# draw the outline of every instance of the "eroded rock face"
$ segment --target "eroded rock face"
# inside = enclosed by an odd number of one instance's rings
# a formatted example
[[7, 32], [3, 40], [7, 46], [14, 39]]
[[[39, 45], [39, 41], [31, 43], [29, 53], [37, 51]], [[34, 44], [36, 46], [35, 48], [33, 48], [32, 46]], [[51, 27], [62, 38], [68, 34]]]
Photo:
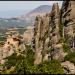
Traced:
[[72, 63], [68, 61], [64, 61], [66, 62], [62, 62], [61, 65], [63, 67], [66, 74], [75, 74], [75, 65]]
[[48, 55], [47, 51], [49, 47], [49, 28], [50, 18], [50, 14], [45, 14], [47, 15], [43, 17], [45, 18], [43, 22], [44, 24], [43, 23], [44, 29], [43, 35], [44, 33], [43, 38], [43, 51], [41, 52], [45, 51], [44, 54], [43, 59], [44, 61], [45, 56], [47, 61], [48, 59]]
[[54, 3], [52, 8], [51, 15], [51, 24], [50, 24], [52, 36], [51, 35], [51, 39], [50, 39], [52, 44], [56, 44], [59, 43], [60, 35], [59, 36], [59, 31], [60, 19], [60, 12], [58, 4], [56, 3], [55, 5]]
[[29, 26], [25, 29], [28, 29], [24, 32], [23, 37], [23, 41], [25, 41], [25, 43], [31, 45], [33, 36], [33, 26]]
[[[36, 62], [36, 60], [38, 60], [39, 59], [37, 55], [39, 55], [40, 56], [40, 60], [39, 61], [42, 61], [43, 58], [42, 58], [42, 53], [43, 53], [43, 51], [45, 51], [45, 49], [47, 49], [48, 48], [48, 43], [49, 43], [49, 15], [47, 14], [44, 16], [43, 17], [37, 17], [36, 21], [37, 20], [37, 22], [35, 22], [35, 29], [34, 29], [34, 39], [35, 41], [34, 42], [35, 43], [35, 46], [34, 47], [35, 47], [35, 56], [36, 58], [35, 58], [35, 62]], [[39, 62], [37, 61], [39, 63]], [[40, 54], [40, 55], [39, 54]]]
[[[75, 15], [75, 6], [74, 4], [75, 2], [71, 1], [64, 1], [62, 7], [62, 8], [60, 11], [58, 4], [58, 3], [53, 4], [52, 9], [52, 11], [48, 14], [44, 15], [46, 16], [41, 17], [37, 17], [35, 22], [34, 31], [34, 46], [35, 54], [36, 58], [35, 58], [37, 61], [38, 62], [39, 57], [40, 59], [39, 61], [40, 63], [43, 58], [43, 61], [48, 60], [49, 56], [50, 56], [50, 59], [55, 59], [61, 61], [63, 61], [66, 54], [67, 55], [69, 53], [64, 53], [63, 48], [63, 44], [61, 44], [65, 42], [63, 41], [62, 43], [60, 42], [62, 38], [61, 39], [60, 32], [61, 22], [60, 22], [62, 18], [62, 22], [64, 24], [62, 28], [61, 28], [63, 37], [65, 41], [66, 40], [67, 41], [67, 45], [72, 49], [73, 49], [74, 52], [75, 48], [75, 24], [74, 26], [75, 20], [74, 21], [75, 17], [74, 19]], [[51, 49], [50, 51], [48, 50]], [[61, 11], [61, 15], [60, 13]], [[61, 16], [62, 14], [62, 17]]]
[[50, 46], [52, 50], [51, 53], [51, 57], [52, 59], [56, 59], [62, 61], [64, 60], [64, 54], [62, 44], [59, 42], [60, 38], [59, 28], [60, 26], [60, 10], [58, 4], [58, 3], [54, 4], [53, 5], [52, 10], [50, 15], [51, 15], [50, 29]]
[[[35, 55], [35, 59], [34, 64], [37, 64], [41, 62], [42, 57], [41, 53], [42, 49], [42, 44], [40, 43], [42, 43], [40, 39], [42, 38], [40, 38], [41, 34], [41, 31], [42, 21], [41, 17], [37, 16], [35, 21], [34, 30], [34, 43]], [[40, 59], [39, 60], [39, 58], [40, 58]]]
[[62, 7], [61, 12], [62, 10], [62, 21], [64, 25], [64, 36], [63, 34], [64, 39], [66, 39], [70, 48], [74, 51], [75, 49], [75, 1], [64, 1]]
[[[58, 56], [58, 54], [60, 55], [60, 53], [58, 53], [57, 54], [58, 50], [59, 49], [53, 48], [59, 43], [60, 37], [59, 31], [60, 19], [60, 12], [59, 8], [58, 3], [54, 4], [53, 5], [51, 13], [44, 15], [46, 16], [40, 17], [36, 17], [36, 19], [34, 27], [34, 44], [35, 54], [38, 55], [39, 51], [40, 53], [41, 54], [43, 58], [42, 57], [43, 61], [45, 58], [47, 60], [49, 56], [50, 52], [48, 51], [50, 48], [54, 49], [54, 52], [50, 53], [55, 55]], [[62, 49], [63, 49], [62, 47], [59, 51]], [[37, 58], [36, 58], [37, 60], [39, 59]], [[39, 56], [35, 56], [37, 57]]]
[[42, 62], [42, 55], [40, 50], [38, 53], [36, 51], [35, 55], [35, 59], [34, 64], [38, 64]]
[[0, 63], [3, 64], [4, 64], [6, 60], [3, 59], [7, 57], [10, 56], [15, 52], [17, 53], [17, 55], [22, 53], [20, 52], [22, 52], [26, 49], [25, 44], [24, 44], [19, 36], [13, 36], [15, 37], [9, 36], [11, 37], [7, 37], [7, 41], [5, 43], [1, 49], [0, 47]]
[[48, 61], [49, 59], [49, 54], [46, 53], [43, 59], [43, 61]]
[[52, 56], [52, 58], [60, 61], [64, 61], [64, 57], [68, 54], [66, 53], [64, 53], [62, 44], [58, 44], [54, 46], [54, 50], [51, 52]]

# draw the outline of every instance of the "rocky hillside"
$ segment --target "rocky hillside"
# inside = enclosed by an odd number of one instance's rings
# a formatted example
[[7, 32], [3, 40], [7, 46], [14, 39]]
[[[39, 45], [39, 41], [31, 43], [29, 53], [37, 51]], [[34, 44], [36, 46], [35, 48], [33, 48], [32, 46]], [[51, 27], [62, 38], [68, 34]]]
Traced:
[[[4, 64], [5, 69], [0, 73], [6, 74], [4, 73], [11, 74], [26, 74], [24, 73], [31, 74], [63, 74], [75, 74], [75, 12], [75, 2], [73, 1], [63, 1], [62, 7], [60, 10], [58, 3], [54, 3], [50, 12], [51, 13], [46, 13], [46, 15], [42, 16], [36, 16], [34, 26], [35, 27], [29, 27], [26, 33], [28, 34], [24, 35], [24, 40], [23, 38], [22, 40], [20, 36], [16, 37], [12, 37], [10, 34], [10, 36], [7, 40], [3, 47], [2, 47], [1, 51], [3, 51], [0, 56], [2, 56], [1, 60], [0, 58], [0, 63], [4, 63], [3, 62], [3, 56], [6, 55], [6, 52], [9, 53], [7, 52], [12, 53], [9, 51], [16, 51], [14, 52], [18, 55], [13, 55], [9, 57], [8, 62], [6, 60], [6, 64]], [[24, 41], [26, 38], [26, 42], [28, 41], [29, 43], [28, 38], [31, 42], [31, 37], [32, 39], [31, 45], [23, 44], [25, 43]], [[29, 33], [33, 31], [34, 32], [32, 36], [31, 34], [33, 33]], [[30, 38], [25, 37], [25, 36], [29, 36]], [[15, 48], [11, 50], [11, 47]], [[7, 48], [3, 50], [2, 50], [3, 48]], [[14, 67], [14, 70], [11, 68]], [[6, 46], [9, 45], [10, 47]], [[24, 57], [22, 56], [25, 55]], [[14, 62], [15, 60], [15, 64]], [[34, 31], [33, 29], [34, 28]], [[1, 65], [2, 66], [3, 64]]]
[[51, 10], [51, 6], [47, 5], [44, 5], [40, 6], [31, 11], [25, 15], [23, 15], [17, 18], [25, 20], [23, 19], [27, 18], [34, 17], [38, 15], [42, 16], [40, 15], [44, 14], [43, 15], [50, 12]]
[[[58, 4], [59, 3], [53, 4], [51, 12], [49, 14], [45, 14], [47, 15], [40, 17], [42, 16], [37, 16], [35, 20], [34, 29], [33, 45], [33, 47], [35, 51], [35, 59], [34, 64], [39, 64], [43, 61], [52, 60], [58, 60], [62, 63], [61, 64], [63, 63], [63, 65], [65, 73], [71, 73], [75, 74], [75, 65], [74, 60], [73, 60], [69, 59], [71, 58], [69, 55], [71, 54], [71, 56], [74, 56], [72, 55], [74, 52], [75, 54], [75, 37], [74, 33], [75, 35], [74, 29], [75, 31], [74, 27], [75, 29], [75, 23], [74, 25], [75, 21], [74, 19], [75, 13], [75, 4], [74, 6], [75, 2], [73, 1], [64, 1], [62, 5], [62, 7], [60, 10]], [[73, 64], [73, 68], [74, 67], [72, 71], [71, 68], [71, 64]], [[74, 59], [74, 57], [72, 57], [72, 59]]]
[[27, 14], [26, 15], [27, 17], [31, 17], [34, 16], [34, 17], [38, 15], [43, 16], [41, 15], [45, 15], [45, 14], [50, 12], [51, 10], [51, 6], [47, 5], [43, 5], [41, 6], [40, 6]]

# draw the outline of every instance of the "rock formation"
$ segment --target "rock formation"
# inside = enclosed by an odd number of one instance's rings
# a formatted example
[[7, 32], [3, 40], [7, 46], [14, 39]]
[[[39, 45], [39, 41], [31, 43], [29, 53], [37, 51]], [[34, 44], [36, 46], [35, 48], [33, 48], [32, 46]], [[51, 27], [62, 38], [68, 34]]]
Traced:
[[54, 47], [58, 42], [59, 44], [60, 34], [59, 36], [59, 31], [60, 19], [60, 12], [58, 4], [53, 4], [52, 10], [51, 13], [51, 22], [50, 26], [51, 28], [51, 32], [52, 36], [50, 37], [53, 37], [49, 40], [51, 40], [52, 47]]
[[[69, 48], [66, 48], [64, 49], [64, 46], [62, 45], [66, 44], [70, 47], [71, 52], [74, 52], [75, 50], [75, 2], [73, 1], [64, 1], [62, 5], [62, 7], [63, 8], [59, 9], [58, 3], [55, 3], [53, 4], [51, 12], [46, 14], [43, 16], [36, 16], [34, 27], [34, 31], [33, 30], [32, 28], [30, 31], [30, 29], [24, 33], [24, 36], [23, 41], [20, 36], [16, 35], [18, 36], [9, 36], [7, 39], [7, 40], [2, 48], [0, 48], [0, 63], [4, 63], [3, 57], [4, 58], [11, 55], [12, 53], [16, 52], [18, 54], [25, 50], [25, 46], [23, 42], [28, 42], [28, 43], [30, 42], [31, 43], [34, 50], [33, 50], [35, 53], [35, 57], [34, 64], [39, 64], [44, 61], [49, 60], [54, 60], [52, 59], [59, 60], [61, 64], [61, 65], [63, 68], [65, 73], [68, 74], [75, 74], [75, 65], [70, 61], [71, 62], [67, 61], [66, 60], [65, 62], [64, 57], [70, 53], [70, 51], [65, 53], [65, 49], [68, 50]], [[34, 34], [32, 33], [34, 32]]]
[[46, 14], [43, 18], [43, 37], [42, 35], [43, 43], [43, 48], [42, 53], [43, 57], [43, 61], [48, 60], [49, 52], [48, 53], [49, 47], [49, 18], [50, 14]]
[[16, 34], [17, 35], [11, 35], [13, 36], [10, 35], [8, 36], [6, 41], [2, 48], [0, 48], [0, 64], [4, 64], [6, 60], [3, 59], [5, 58], [12, 55], [13, 53], [17, 53], [18, 56], [20, 54], [26, 49], [24, 43], [23, 44], [22, 40], [21, 36], [20, 36]]
[[34, 43], [35, 55], [35, 60], [34, 64], [37, 63], [37, 64], [41, 62], [42, 58], [41, 52], [42, 50], [41, 46], [42, 48], [42, 45], [40, 45], [42, 42], [40, 36], [41, 38], [41, 32], [40, 34], [41, 31], [42, 21], [41, 17], [38, 16], [37, 15], [35, 24], [34, 29]]
[[23, 40], [26, 42], [24, 43], [31, 45], [32, 44], [33, 32], [33, 26], [29, 26], [25, 29], [28, 29], [24, 32], [23, 36]]
[[[55, 5], [54, 3], [52, 9], [51, 13], [51, 17], [50, 28], [51, 28], [50, 31], [50, 41], [51, 51], [52, 49], [51, 54], [52, 55], [51, 58], [53, 59], [63, 59], [63, 55], [61, 53], [62, 51], [63, 53], [63, 48], [60, 42], [59, 43], [60, 38], [59, 29], [60, 25], [59, 27], [60, 23], [60, 10], [57, 2]], [[60, 57], [61, 57], [62, 58], [60, 58]], [[61, 51], [61, 52], [60, 52], [60, 51]]]
[[61, 63], [61, 65], [64, 69], [64, 72], [67, 74], [75, 74], [75, 65], [72, 63], [68, 61], [64, 61], [66, 62]]
[[36, 17], [36, 21], [34, 27], [34, 39], [33, 37], [34, 41], [33, 40], [34, 43], [35, 55], [36, 59], [35, 57], [35, 62], [33, 63], [38, 64], [41, 62], [45, 60], [48, 60], [49, 52], [48, 53], [49, 41], [49, 14], [46, 14], [46, 15], [42, 17], [38, 16]]
[[[60, 37], [59, 31], [60, 19], [60, 12], [59, 7], [57, 2], [55, 5], [54, 3], [52, 9], [51, 13], [44, 15], [46, 16], [41, 17], [37, 17], [36, 20], [34, 28], [34, 45], [35, 49], [34, 47], [35, 51], [35, 54], [41, 53], [40, 54], [39, 56], [42, 55], [40, 56], [42, 57], [38, 57], [42, 59], [39, 60], [42, 61], [43, 60], [44, 61], [49, 59], [49, 56], [51, 60], [51, 58], [54, 59], [59, 59], [60, 58], [60, 60], [63, 59], [64, 55], [63, 56], [64, 51], [63, 53], [63, 48], [60, 42], [59, 43]], [[39, 55], [35, 55], [37, 58], [35, 58], [35, 60], [38, 59], [38, 58], [37, 56]], [[37, 61], [36, 61], [36, 62], [40, 63]], [[52, 50], [51, 52], [49, 51]], [[61, 56], [61, 58], [59, 57]]]
[[75, 1], [71, 1], [67, 0], [69, 1], [64, 1], [62, 7], [61, 11], [62, 13], [61, 12], [62, 16], [62, 21], [64, 25], [63, 29], [64, 31], [64, 36], [63, 34], [64, 39], [68, 42], [67, 43], [72, 50], [74, 51], [75, 49]]

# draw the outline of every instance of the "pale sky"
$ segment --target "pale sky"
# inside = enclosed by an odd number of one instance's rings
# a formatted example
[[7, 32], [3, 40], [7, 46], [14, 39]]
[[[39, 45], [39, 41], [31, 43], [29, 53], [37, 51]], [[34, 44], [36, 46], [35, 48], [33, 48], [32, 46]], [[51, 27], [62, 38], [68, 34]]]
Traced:
[[[23, 13], [25, 10], [31, 10], [36, 8], [41, 5], [53, 5], [53, 3], [58, 3], [61, 8], [62, 2], [63, 1], [0, 1], [0, 14], [1, 12], [0, 17], [3, 15], [7, 15], [7, 13], [10, 17], [11, 13], [12, 13], [14, 12], [9, 12], [14, 10], [18, 12], [19, 11]], [[14, 13], [14, 16], [16, 14], [17, 15], [19, 13]], [[9, 13], [9, 14], [6, 12], [7, 10]]]
[[57, 3], [58, 2], [61, 7], [62, 1], [0, 1], [0, 11], [1, 11], [5, 10], [3, 11], [7, 10], [11, 10], [20, 9], [24, 10], [33, 9], [41, 5], [52, 5], [53, 3]]

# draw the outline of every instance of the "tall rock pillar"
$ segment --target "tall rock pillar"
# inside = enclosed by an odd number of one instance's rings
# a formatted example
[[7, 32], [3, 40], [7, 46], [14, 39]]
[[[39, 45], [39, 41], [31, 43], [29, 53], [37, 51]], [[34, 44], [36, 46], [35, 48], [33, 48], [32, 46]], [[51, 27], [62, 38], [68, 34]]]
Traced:
[[66, 41], [68, 45], [71, 49], [73, 51], [75, 51], [75, 1], [73, 1], [67, 0], [69, 1], [64, 1], [62, 5], [62, 10], [61, 8], [62, 14], [62, 22], [64, 25], [64, 38]]

